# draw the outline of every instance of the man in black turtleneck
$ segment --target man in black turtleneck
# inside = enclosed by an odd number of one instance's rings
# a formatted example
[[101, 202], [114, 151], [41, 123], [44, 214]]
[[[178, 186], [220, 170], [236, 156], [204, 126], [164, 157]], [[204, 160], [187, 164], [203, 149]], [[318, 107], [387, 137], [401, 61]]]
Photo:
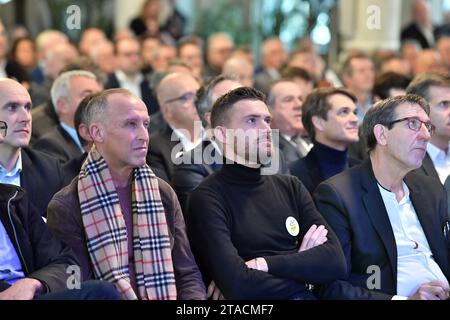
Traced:
[[225, 161], [221, 170], [209, 176], [193, 191], [188, 199], [186, 220], [193, 249], [200, 267], [213, 298], [222, 296], [227, 299], [315, 299], [310, 291], [311, 285], [325, 283], [344, 275], [346, 268], [341, 250], [335, 235], [316, 209], [307, 190], [294, 176], [276, 174], [268, 175], [264, 164], [268, 164], [272, 150], [271, 115], [265, 103], [263, 94], [254, 89], [242, 87], [231, 91], [217, 100], [213, 107], [211, 119], [215, 140], [222, 149]]
[[358, 119], [356, 115], [356, 97], [344, 89], [332, 88], [321, 88], [313, 91], [307, 98], [303, 106], [302, 121], [309, 135], [314, 140], [314, 146], [305, 158], [300, 159], [294, 162], [290, 167], [291, 173], [299, 178], [308, 190], [312, 193], [321, 182], [333, 176], [358, 163], [355, 159], [349, 158], [348, 153], [348, 147], [350, 143], [358, 141]]

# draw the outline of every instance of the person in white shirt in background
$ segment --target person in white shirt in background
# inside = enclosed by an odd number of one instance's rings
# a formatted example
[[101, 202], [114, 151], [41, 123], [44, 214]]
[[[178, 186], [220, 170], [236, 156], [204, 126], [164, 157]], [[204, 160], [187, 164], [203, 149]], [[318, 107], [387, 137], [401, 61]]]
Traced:
[[449, 151], [450, 135], [450, 76], [447, 74], [432, 72], [434, 73], [424, 73], [416, 76], [407, 88], [407, 93], [422, 96], [430, 105], [430, 119], [436, 128], [436, 132], [431, 138], [427, 146], [427, 151], [422, 166], [417, 172], [436, 178], [443, 184], [450, 173], [450, 155]]

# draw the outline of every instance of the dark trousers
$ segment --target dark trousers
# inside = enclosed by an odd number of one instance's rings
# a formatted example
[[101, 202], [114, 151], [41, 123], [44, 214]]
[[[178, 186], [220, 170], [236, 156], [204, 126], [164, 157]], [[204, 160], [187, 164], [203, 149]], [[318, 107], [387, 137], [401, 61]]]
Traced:
[[36, 300], [121, 300], [121, 296], [116, 290], [114, 285], [105, 281], [91, 280], [81, 283], [80, 289], [75, 289], [58, 292], [53, 293], [45, 294], [34, 299]]

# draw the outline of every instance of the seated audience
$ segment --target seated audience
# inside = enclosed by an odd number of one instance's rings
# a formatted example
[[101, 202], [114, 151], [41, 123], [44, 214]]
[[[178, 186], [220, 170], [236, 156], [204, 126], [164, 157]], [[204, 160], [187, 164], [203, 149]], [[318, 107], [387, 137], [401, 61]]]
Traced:
[[222, 296], [226, 299], [315, 299], [310, 290], [311, 285], [324, 284], [344, 276], [345, 263], [337, 238], [316, 209], [308, 191], [295, 177], [270, 173], [272, 149], [270, 121], [271, 117], [262, 93], [251, 88], [241, 87], [233, 90], [218, 99], [212, 109], [211, 124], [214, 129], [215, 140], [221, 147], [224, 157], [224, 163], [221, 170], [208, 177], [193, 191], [188, 199], [187, 221], [189, 236], [201, 270], [210, 286], [208, 290], [214, 298]]

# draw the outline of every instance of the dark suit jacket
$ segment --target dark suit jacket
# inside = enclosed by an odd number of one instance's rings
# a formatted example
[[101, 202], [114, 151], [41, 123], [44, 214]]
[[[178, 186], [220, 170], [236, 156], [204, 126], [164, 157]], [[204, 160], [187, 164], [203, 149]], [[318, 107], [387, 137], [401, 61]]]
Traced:
[[151, 134], [161, 129], [162, 129], [166, 128], [167, 124], [167, 123], [164, 118], [161, 111], [157, 111], [157, 112], [153, 114], [150, 116], [150, 120], [149, 133]]
[[[291, 164], [290, 169], [291, 174], [299, 178], [299, 180], [303, 183], [310, 193], [312, 193], [320, 183], [324, 181], [325, 179], [319, 165], [319, 161], [317, 155], [311, 150], [305, 158], [299, 159]], [[349, 157], [347, 167], [350, 168], [360, 163], [360, 161]]]
[[36, 150], [39, 150], [49, 154], [60, 161], [62, 164], [70, 160], [78, 157], [82, 155], [82, 152], [77, 144], [62, 126], [59, 123], [53, 130], [46, 134], [34, 143], [32, 147]]
[[[146, 105], [148, 110], [149, 115], [159, 111], [159, 105], [157, 100], [151, 88], [148, 80], [144, 76], [144, 80], [141, 82], [140, 86], [142, 97], [142, 99]], [[107, 82], [105, 85], [105, 89], [116, 88], [120, 88], [120, 84], [115, 74], [113, 73], [108, 76]]]
[[408, 40], [414, 40], [418, 41], [421, 45], [423, 49], [426, 49], [431, 47], [430, 43], [428, 43], [428, 41], [415, 23], [412, 23], [406, 27], [401, 31], [401, 35], [400, 38], [401, 42]]
[[[433, 178], [440, 182], [442, 182], [441, 181], [432, 161], [428, 153], [428, 151], [423, 159], [422, 166], [418, 169], [414, 171], [416, 172]], [[447, 200], [449, 204], [450, 202], [450, 178], [447, 178], [444, 184], [444, 187], [447, 193]], [[448, 208], [448, 215], [450, 218], [450, 205]]]
[[30, 78], [25, 70], [16, 62], [11, 60], [7, 60], [5, 67], [5, 71], [7, 75], [8, 78], [14, 79], [19, 82], [29, 82]]
[[41, 137], [52, 130], [52, 128], [59, 124], [59, 118], [50, 100], [47, 102], [36, 107], [31, 110], [32, 122], [32, 133], [31, 142], [33, 143]]
[[164, 127], [166, 128], [161, 129], [154, 133], [150, 135], [149, 140], [149, 145], [147, 157], [147, 164], [151, 167], [155, 174], [155, 175], [169, 183], [171, 182], [174, 165], [173, 161], [171, 160], [171, 156], [173, 148], [179, 144], [178, 148], [174, 151], [175, 153], [182, 152], [182, 146], [181, 142], [175, 134], [174, 137], [175, 141], [171, 141], [173, 130], [168, 126]]
[[55, 193], [64, 187], [64, 176], [59, 161], [44, 153], [39, 151], [33, 150], [29, 148], [23, 148], [21, 152], [22, 158], [22, 170], [20, 175], [21, 183], [21, 187], [26, 190], [31, 204], [37, 209], [38, 213], [45, 217], [46, 215], [48, 204]]
[[425, 155], [424, 160], [423, 158], [422, 166], [416, 170], [414, 171], [417, 173], [432, 177], [433, 178], [437, 179], [440, 183], [440, 178], [428, 153], [428, 151]]
[[[44, 283], [51, 293], [67, 289], [67, 280], [70, 275], [66, 271], [68, 266], [78, 264], [71, 250], [52, 235], [41, 217], [27, 199], [27, 194], [23, 188], [4, 184], [0, 184], [0, 221], [9, 237], [14, 248], [18, 255], [25, 277], [34, 278]], [[0, 280], [0, 292], [10, 287], [9, 284]]]
[[86, 158], [88, 154], [87, 152], [86, 152], [81, 155], [75, 158], [74, 158], [67, 162], [62, 166], [62, 170], [64, 175], [64, 186], [66, 186], [77, 176], [78, 176], [81, 170], [82, 165]]
[[[222, 157], [208, 140], [203, 142], [193, 149], [185, 153], [178, 159], [180, 163], [174, 166], [171, 183], [176, 193], [184, 214], [186, 207], [186, 201], [189, 194], [192, 191], [208, 176], [222, 167]], [[204, 160], [203, 155], [208, 156]], [[199, 164], [196, 160], [201, 161]]]
[[[318, 209], [335, 232], [341, 243], [347, 263], [347, 277], [334, 282], [322, 289], [322, 297], [330, 299], [390, 299], [396, 294], [397, 282], [397, 249], [394, 235], [369, 159], [364, 162], [320, 184], [315, 191], [314, 196]], [[450, 280], [449, 246], [448, 239], [444, 238], [443, 227], [448, 220], [446, 195], [442, 186], [433, 179], [415, 173], [411, 173], [404, 179], [410, 191], [410, 197], [436, 262], [446, 277]], [[372, 274], [366, 270], [371, 265], [379, 265], [381, 272], [381, 289], [367, 290], [367, 280]]]
[[306, 153], [304, 154], [290, 142], [286, 139], [283, 135], [279, 134], [279, 148], [284, 157], [285, 160], [288, 165], [297, 160], [306, 156]]

